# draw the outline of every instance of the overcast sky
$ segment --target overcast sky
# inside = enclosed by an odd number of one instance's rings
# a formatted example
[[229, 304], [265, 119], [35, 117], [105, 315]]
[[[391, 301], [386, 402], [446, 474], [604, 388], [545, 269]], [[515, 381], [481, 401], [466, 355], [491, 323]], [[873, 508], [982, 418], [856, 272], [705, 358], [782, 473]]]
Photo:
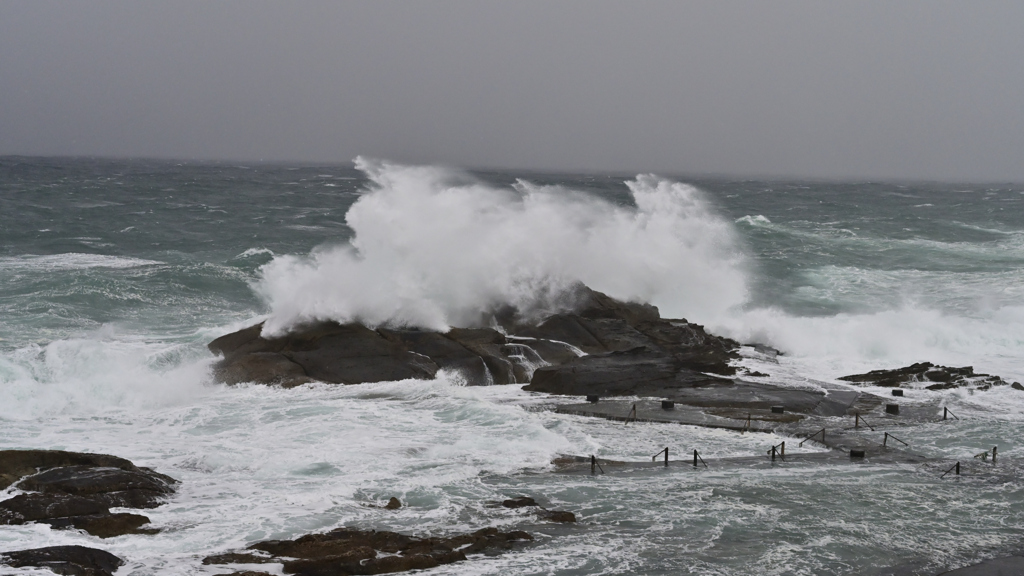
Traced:
[[0, 154], [128, 156], [256, 160], [347, 161], [360, 154], [411, 162], [433, 162], [478, 167], [840, 177], [1024, 180], [1024, 2], [858, 1], [645, 2], [569, 1], [266, 2], [253, 0], [209, 2], [65, 2], [6, 0], [0, 3]]

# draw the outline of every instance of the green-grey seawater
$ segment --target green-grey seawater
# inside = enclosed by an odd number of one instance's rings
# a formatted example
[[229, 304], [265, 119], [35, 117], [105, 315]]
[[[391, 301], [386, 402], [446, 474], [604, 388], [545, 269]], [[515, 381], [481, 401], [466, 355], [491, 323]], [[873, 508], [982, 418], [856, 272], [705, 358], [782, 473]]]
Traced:
[[[287, 537], [346, 524], [428, 534], [513, 524], [538, 535], [538, 544], [525, 550], [432, 570], [435, 574], [928, 574], [1021, 549], [1024, 496], [1020, 477], [939, 479], [931, 469], [909, 465], [763, 465], [692, 471], [652, 471], [594, 477], [552, 474], [549, 461], [565, 452], [641, 461], [667, 445], [677, 453], [699, 448], [706, 458], [756, 455], [783, 438], [653, 424], [623, 425], [546, 411], [557, 399], [522, 392], [517, 386], [466, 388], [453, 378], [344, 387], [319, 384], [286, 391], [260, 386], [225, 387], [210, 381], [208, 340], [267, 317], [282, 324], [308, 313], [453, 320], [463, 305], [516, 296], [560, 273], [621, 297], [647, 297], [667, 315], [684, 316], [742, 341], [770, 343], [786, 352], [777, 364], [751, 357], [744, 363], [782, 385], [815, 387], [845, 374], [924, 361], [965, 366], [1024, 382], [1024, 185], [733, 180], [689, 177], [458, 171], [363, 161], [361, 167], [5, 157], [0, 166], [0, 448], [63, 448], [116, 454], [184, 481], [169, 505], [147, 513], [163, 533], [106, 540], [36, 525], [0, 527], [0, 551], [62, 543], [100, 546], [128, 559], [124, 574], [215, 574], [200, 558], [262, 538]], [[1024, 454], [1024, 392], [1000, 387], [987, 392], [934, 392], [964, 419], [907, 432], [917, 451], [953, 461], [995, 445], [1009, 467]], [[485, 503], [523, 493], [579, 515], [578, 526], [557, 528]], [[398, 496], [409, 505], [392, 515], [364, 505]]]

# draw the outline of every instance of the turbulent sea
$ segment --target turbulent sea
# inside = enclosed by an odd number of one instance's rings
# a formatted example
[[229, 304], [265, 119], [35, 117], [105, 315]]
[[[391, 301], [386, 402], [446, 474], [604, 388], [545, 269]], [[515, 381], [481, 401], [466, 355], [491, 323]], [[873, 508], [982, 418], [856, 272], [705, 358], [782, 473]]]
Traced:
[[[782, 349], [778, 364], [753, 354], [741, 362], [779, 385], [810, 388], [832, 385], [843, 375], [928, 361], [1024, 381], [1024, 185], [740, 180], [655, 176], [462, 171], [367, 160], [328, 166], [20, 158], [0, 158], [0, 448], [47, 448], [115, 454], [183, 481], [168, 505], [145, 512], [162, 533], [102, 539], [40, 525], [0, 526], [0, 551], [64, 544], [102, 547], [128, 560], [119, 574], [215, 574], [225, 569], [200, 565], [202, 557], [254, 542], [347, 526], [438, 536], [490, 526], [527, 529], [538, 541], [525, 549], [429, 570], [431, 574], [706, 574], [717, 575], [930, 574], [1024, 549], [1024, 478], [938, 478], [933, 470], [910, 464], [788, 464], [646, 471], [590, 477], [555, 473], [550, 462], [561, 453], [641, 461], [668, 445], [675, 454], [698, 448], [706, 459], [758, 455], [785, 438], [661, 424], [630, 425], [551, 412], [564, 399], [523, 392], [518, 385], [467, 388], [451, 373], [435, 379], [348, 386], [313, 384], [288, 391], [254, 384], [229, 387], [211, 381], [207, 341], [260, 320], [279, 333], [308, 318], [329, 318], [440, 329], [479, 322], [487, 310], [503, 305], [543, 309], [544, 298], [577, 281], [618, 298], [651, 302], [666, 316], [702, 323], [713, 332]], [[938, 458], [962, 459], [997, 444], [1005, 462], [1024, 458], [1024, 392], [1001, 388], [934, 392], [963, 420], [918, 426], [906, 434], [916, 451]], [[488, 502], [525, 494], [580, 518], [574, 526], [540, 523], [526, 511], [489, 507]], [[393, 495], [407, 505], [393, 513], [375, 507]]]

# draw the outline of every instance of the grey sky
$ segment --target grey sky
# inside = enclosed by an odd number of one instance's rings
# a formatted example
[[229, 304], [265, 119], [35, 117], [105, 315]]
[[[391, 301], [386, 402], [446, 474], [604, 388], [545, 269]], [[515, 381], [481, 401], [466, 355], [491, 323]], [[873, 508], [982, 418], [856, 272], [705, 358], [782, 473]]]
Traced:
[[0, 154], [129, 156], [346, 161], [360, 154], [413, 162], [547, 169], [1001, 180], [1024, 181], [1024, 2], [797, 2], [609, 2], [597, 0], [550, 2], [259, 2], [64, 2], [7, 0], [0, 3]]

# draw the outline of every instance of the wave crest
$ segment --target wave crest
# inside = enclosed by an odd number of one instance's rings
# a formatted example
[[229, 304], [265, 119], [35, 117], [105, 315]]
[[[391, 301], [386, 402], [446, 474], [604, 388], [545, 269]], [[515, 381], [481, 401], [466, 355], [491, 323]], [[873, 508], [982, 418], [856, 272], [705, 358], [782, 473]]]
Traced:
[[348, 244], [318, 249], [308, 256], [279, 256], [263, 267], [257, 287], [273, 310], [264, 329], [269, 334], [282, 333], [295, 324], [313, 320], [360, 321], [369, 325], [391, 324], [444, 330], [451, 326], [471, 326], [486, 322], [493, 311], [509, 305], [525, 312], [558, 308], [563, 292], [580, 282], [620, 299], [645, 301], [660, 306], [664, 315], [709, 319], [746, 300], [746, 283], [742, 257], [731, 223], [717, 215], [697, 188], [646, 174], [626, 183], [637, 206], [616, 206], [594, 196], [558, 186], [540, 186], [521, 180], [507, 189], [483, 183], [462, 172], [433, 166], [407, 166], [358, 158], [355, 165], [369, 177], [371, 185], [345, 216], [355, 235]]

